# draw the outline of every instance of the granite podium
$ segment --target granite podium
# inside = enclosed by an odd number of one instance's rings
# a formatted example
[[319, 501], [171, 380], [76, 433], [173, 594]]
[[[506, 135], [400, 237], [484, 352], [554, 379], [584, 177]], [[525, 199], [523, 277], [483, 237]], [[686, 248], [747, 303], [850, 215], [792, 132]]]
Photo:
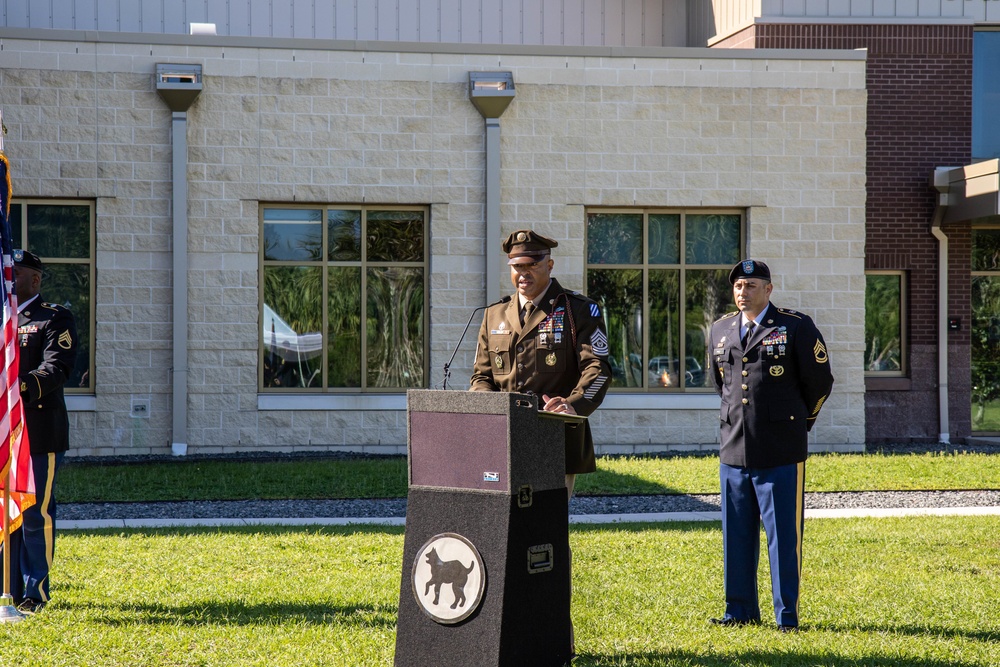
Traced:
[[570, 588], [570, 558], [568, 538], [568, 500], [565, 485], [565, 416], [539, 412], [536, 396], [513, 393], [424, 390], [410, 390], [407, 395], [409, 484], [395, 656], [395, 667], [555, 667], [567, 663], [571, 657]]

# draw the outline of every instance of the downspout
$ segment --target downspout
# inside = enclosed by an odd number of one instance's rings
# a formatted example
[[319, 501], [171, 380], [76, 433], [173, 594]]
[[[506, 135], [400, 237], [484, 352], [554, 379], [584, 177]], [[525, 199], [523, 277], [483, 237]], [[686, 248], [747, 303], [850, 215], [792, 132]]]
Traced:
[[485, 275], [486, 303], [493, 303], [499, 299], [499, 288], [497, 280], [501, 275], [500, 170], [500, 119], [496, 118], [485, 118], [485, 168], [485, 195], [486, 271]]
[[938, 352], [939, 434], [939, 443], [950, 445], [948, 387], [948, 277], [949, 266], [948, 259], [948, 238], [940, 227], [948, 204], [948, 191], [950, 187], [949, 168], [936, 168], [933, 178], [933, 186], [938, 192], [936, 205], [931, 224], [931, 232], [939, 242], [938, 259], [939, 274], [938, 279], [938, 309], [937, 326]]
[[155, 82], [158, 93], [172, 111], [171, 132], [172, 158], [172, 207], [173, 229], [172, 248], [173, 256], [172, 337], [172, 424], [171, 451], [174, 456], [186, 456], [188, 447], [187, 427], [188, 419], [188, 285], [187, 146], [186, 141], [187, 111], [202, 91], [202, 65], [184, 64], [157, 64]]
[[187, 452], [188, 347], [188, 270], [188, 248], [187, 183], [187, 154], [186, 137], [187, 113], [174, 111], [172, 115], [172, 163], [173, 259], [173, 338], [172, 377], [172, 436], [171, 451], [174, 456], [184, 456]]

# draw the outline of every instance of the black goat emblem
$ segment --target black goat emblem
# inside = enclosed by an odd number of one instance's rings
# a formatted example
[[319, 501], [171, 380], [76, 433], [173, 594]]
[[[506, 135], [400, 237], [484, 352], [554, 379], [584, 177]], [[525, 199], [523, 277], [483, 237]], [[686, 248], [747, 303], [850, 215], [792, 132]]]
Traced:
[[436, 550], [432, 547], [425, 556], [431, 571], [431, 578], [426, 582], [424, 596], [428, 595], [432, 584], [434, 588], [434, 595], [433, 604], [438, 605], [442, 584], [451, 584], [454, 600], [449, 609], [454, 609], [458, 606], [464, 607], [466, 600], [464, 589], [476, 562], [471, 563], [467, 568], [458, 560], [446, 561], [441, 560]]

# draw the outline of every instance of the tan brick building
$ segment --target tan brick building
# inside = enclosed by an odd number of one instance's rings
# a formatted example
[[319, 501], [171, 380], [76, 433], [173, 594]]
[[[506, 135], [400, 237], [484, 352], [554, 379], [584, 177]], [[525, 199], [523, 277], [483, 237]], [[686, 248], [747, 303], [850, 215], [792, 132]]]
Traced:
[[[633, 45], [479, 45], [345, 41], [293, 36], [212, 36], [8, 28], [0, 28], [0, 99], [14, 184], [14, 221], [49, 265], [60, 267], [42, 290], [47, 299], [69, 301], [87, 328], [86, 350], [70, 400], [74, 454], [335, 450], [398, 453], [405, 450], [405, 387], [441, 387], [443, 371], [473, 310], [510, 287], [486, 262], [499, 253], [500, 234], [488, 234], [488, 162], [499, 157], [499, 225], [502, 233], [527, 225], [560, 240], [554, 273], [566, 285], [606, 299], [613, 353], [621, 360], [619, 382], [591, 422], [600, 452], [636, 452], [717, 447], [719, 398], [705, 385], [703, 321], [731, 308], [727, 295], [709, 297], [725, 267], [746, 255], [769, 260], [775, 277], [775, 303], [809, 313], [825, 333], [838, 383], [811, 437], [816, 448], [860, 448], [865, 440], [864, 316], [865, 300], [866, 63], [863, 51], [733, 50]], [[492, 155], [485, 120], [470, 100], [470, 72], [510, 72], [516, 95], [498, 120], [498, 155]], [[186, 111], [170, 111], [162, 83], [187, 82], [174, 69], [158, 79], [157, 65], [198, 65], [201, 88]], [[638, 229], [637, 260], [605, 257], [605, 237], [631, 225]], [[452, 366], [449, 389], [466, 389], [475, 344], [469, 335]], [[654, 236], [680, 242], [673, 256], [654, 245]], [[627, 306], [613, 290], [634, 284]], [[186, 187], [182, 211], [171, 202]]]

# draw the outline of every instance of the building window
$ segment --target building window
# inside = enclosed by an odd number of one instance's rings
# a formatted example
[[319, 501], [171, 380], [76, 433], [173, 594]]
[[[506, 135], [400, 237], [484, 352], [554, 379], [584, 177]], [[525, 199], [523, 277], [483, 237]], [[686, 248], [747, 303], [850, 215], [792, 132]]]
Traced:
[[972, 431], [983, 435], [1000, 433], [1000, 229], [972, 229], [972, 316], [971, 339], [972, 401]]
[[992, 30], [982, 30], [974, 32], [973, 43], [972, 117], [972, 154], [974, 160], [989, 159], [1000, 157], [1000, 125], [996, 121], [996, 110], [1000, 105], [1000, 68], [996, 67], [1000, 59], [1000, 31]]
[[866, 275], [865, 314], [865, 340], [866, 344], [864, 362], [866, 375], [889, 376], [901, 376], [905, 375], [904, 332], [905, 295], [906, 291], [905, 274], [900, 271], [868, 271]]
[[613, 390], [683, 391], [712, 389], [708, 341], [712, 323], [723, 314], [735, 308], [728, 276], [733, 265], [742, 257], [744, 216], [738, 212], [656, 210], [652, 209], [592, 210], [587, 212], [586, 279], [588, 295], [600, 304], [608, 327], [610, 360], [614, 375]]
[[401, 391], [407, 388], [427, 386], [426, 297], [428, 209], [419, 207], [328, 206], [322, 207], [262, 206], [260, 384], [263, 390]]
[[45, 301], [62, 305], [71, 310], [76, 323], [78, 339], [76, 365], [63, 388], [69, 393], [93, 393], [93, 342], [94, 320], [93, 305], [94, 267], [93, 255], [94, 239], [94, 206], [93, 202], [12, 199], [10, 210], [10, 220], [14, 247], [28, 250], [39, 256], [45, 268], [40, 295]]

